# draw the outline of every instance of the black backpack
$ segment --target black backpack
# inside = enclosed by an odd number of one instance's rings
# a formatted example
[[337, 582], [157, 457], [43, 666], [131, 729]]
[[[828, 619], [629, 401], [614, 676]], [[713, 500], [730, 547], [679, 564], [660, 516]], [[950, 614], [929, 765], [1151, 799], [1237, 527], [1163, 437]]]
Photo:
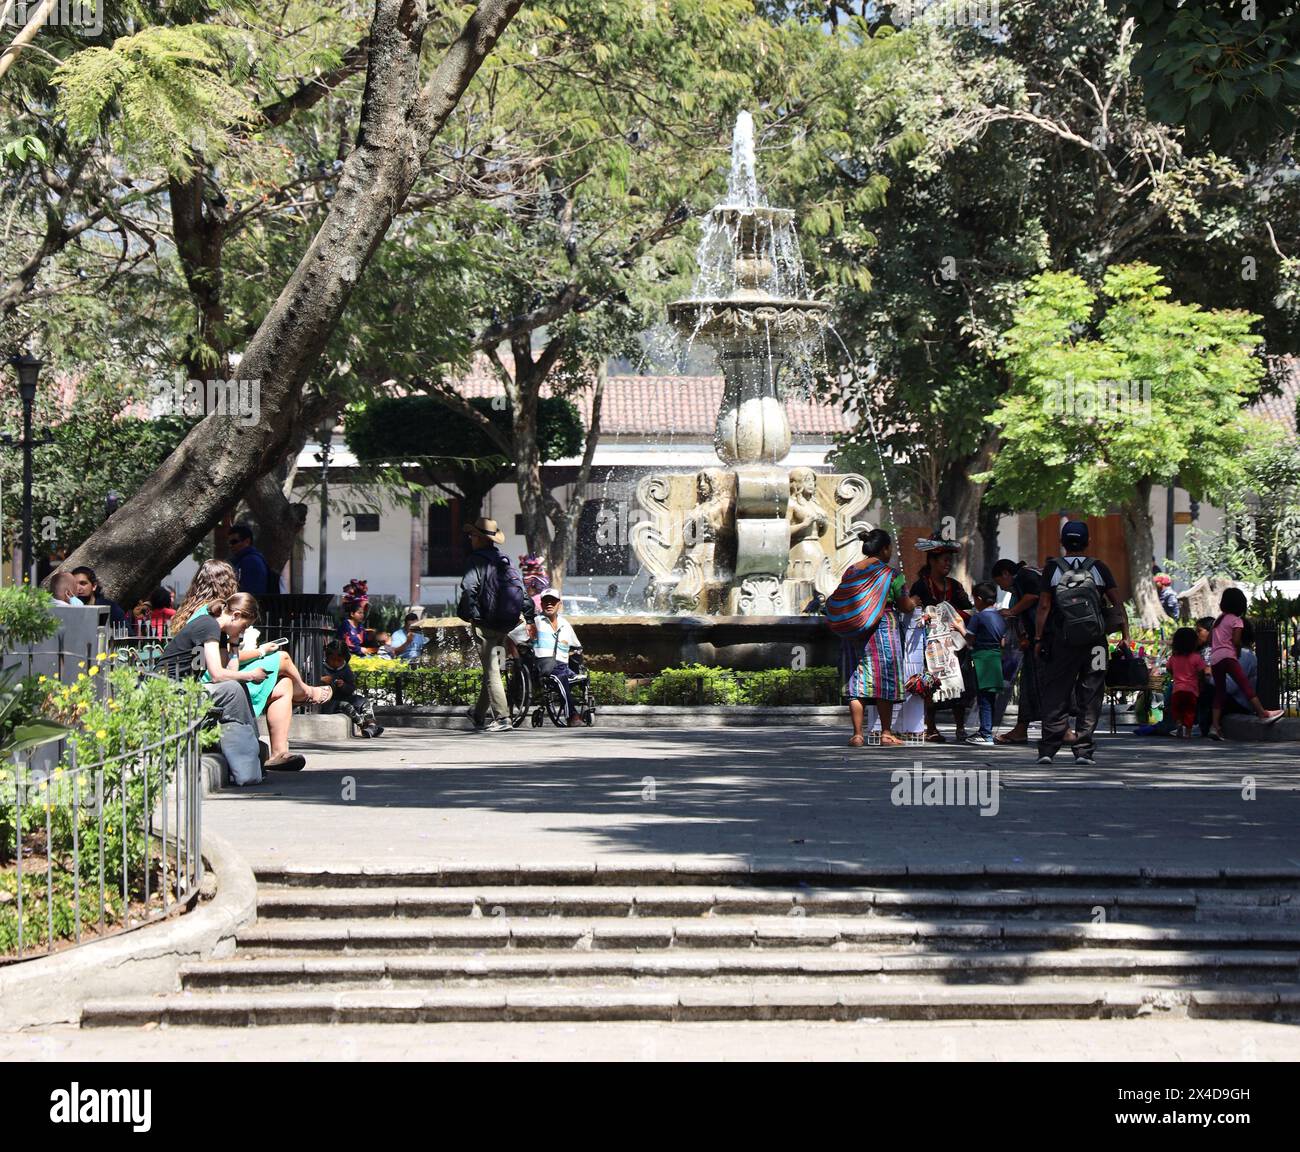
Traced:
[[489, 562], [478, 590], [478, 605], [481, 623], [487, 628], [496, 631], [509, 632], [519, 623], [527, 595], [519, 572], [505, 555], [498, 553], [494, 562]]
[[1103, 643], [1106, 635], [1102, 611], [1101, 590], [1092, 576], [1097, 564], [1093, 558], [1086, 558], [1076, 567], [1062, 563], [1060, 579], [1051, 591], [1056, 632], [1064, 643], [1072, 647], [1078, 647]]

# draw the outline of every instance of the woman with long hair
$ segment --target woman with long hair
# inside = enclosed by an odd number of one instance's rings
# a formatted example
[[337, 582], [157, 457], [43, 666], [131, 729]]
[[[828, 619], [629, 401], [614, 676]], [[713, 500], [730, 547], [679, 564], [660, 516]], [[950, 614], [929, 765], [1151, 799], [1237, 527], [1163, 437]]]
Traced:
[[223, 601], [238, 591], [238, 580], [233, 567], [223, 560], [209, 559], [201, 565], [170, 623], [171, 635], [176, 635], [196, 612], [214, 602]]
[[864, 744], [863, 725], [866, 703], [875, 704], [881, 722], [881, 746], [898, 746], [904, 742], [892, 732], [893, 706], [904, 699], [903, 656], [897, 613], [909, 613], [915, 605], [907, 593], [905, 576], [889, 567], [892, 551], [892, 537], [882, 529], [875, 529], [862, 536], [864, 559], [846, 569], [839, 587], [827, 603], [827, 616], [834, 622], [854, 615], [860, 623], [856, 634], [842, 634], [842, 669], [853, 732], [848, 745], [859, 748]]

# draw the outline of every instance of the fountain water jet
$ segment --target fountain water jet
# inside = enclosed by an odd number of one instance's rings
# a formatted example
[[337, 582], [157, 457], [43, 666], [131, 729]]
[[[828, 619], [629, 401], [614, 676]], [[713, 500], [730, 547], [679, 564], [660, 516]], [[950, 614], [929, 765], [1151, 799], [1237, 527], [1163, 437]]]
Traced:
[[815, 591], [825, 597], [833, 590], [843, 569], [858, 556], [858, 535], [871, 526], [856, 518], [871, 501], [870, 484], [857, 474], [829, 476], [779, 467], [791, 448], [791, 434], [782, 396], [781, 370], [790, 352], [821, 338], [831, 305], [810, 297], [795, 232], [793, 210], [768, 206], [757, 184], [752, 117], [741, 111], [734, 130], [727, 199], [709, 211], [697, 252], [697, 274], [691, 295], [668, 306], [669, 322], [691, 343], [698, 340], [712, 348], [721, 365], [725, 386], [715, 430], [715, 450], [724, 467], [687, 475], [655, 474], [639, 482], [636, 499], [650, 517], [634, 527], [631, 542], [638, 557], [651, 574], [650, 602], [656, 610], [737, 615], [782, 615], [799, 613]]

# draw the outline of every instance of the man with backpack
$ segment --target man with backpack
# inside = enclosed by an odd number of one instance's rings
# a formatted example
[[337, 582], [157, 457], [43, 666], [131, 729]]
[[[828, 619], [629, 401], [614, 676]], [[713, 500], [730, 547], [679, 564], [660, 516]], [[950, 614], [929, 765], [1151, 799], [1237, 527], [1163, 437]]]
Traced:
[[[1049, 764], [1064, 742], [1069, 714], [1077, 704], [1078, 720], [1073, 748], [1076, 765], [1094, 765], [1094, 734], [1103, 701], [1108, 655], [1104, 600], [1122, 610], [1122, 602], [1114, 577], [1106, 564], [1085, 554], [1090, 537], [1086, 523], [1071, 520], [1062, 527], [1061, 542], [1065, 556], [1050, 559], [1043, 569], [1036, 620], [1039, 691], [1042, 714], [1042, 737], [1039, 744], [1038, 764]], [[1121, 626], [1125, 643], [1130, 639], [1126, 615]]]
[[468, 568], [460, 584], [458, 616], [472, 624], [479, 649], [482, 682], [477, 703], [468, 713], [474, 727], [489, 732], [510, 731], [509, 707], [503, 682], [503, 660], [507, 633], [518, 625], [521, 613], [532, 629], [537, 607], [526, 593], [520, 574], [496, 545], [505, 543], [505, 536], [493, 519], [481, 518], [465, 528], [472, 549]]

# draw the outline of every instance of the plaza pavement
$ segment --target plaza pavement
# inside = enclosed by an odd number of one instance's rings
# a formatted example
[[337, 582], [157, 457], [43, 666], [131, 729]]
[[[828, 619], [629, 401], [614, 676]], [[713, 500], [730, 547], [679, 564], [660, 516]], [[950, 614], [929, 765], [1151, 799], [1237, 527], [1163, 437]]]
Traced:
[[[1067, 752], [1046, 768], [1035, 765], [1032, 749], [944, 745], [851, 749], [839, 729], [578, 730], [522, 729], [495, 736], [465, 732], [391, 729], [377, 740], [316, 747], [299, 745], [309, 762], [301, 774], [273, 773], [261, 788], [220, 792], [205, 802], [205, 825], [230, 840], [255, 867], [377, 864], [635, 862], [647, 865], [697, 859], [803, 864], [834, 861], [916, 866], [1043, 865], [1300, 868], [1300, 745], [1143, 740], [1127, 733], [1100, 737], [1097, 766], [1078, 769]], [[998, 812], [985, 817], [976, 807], [893, 805], [891, 773], [920, 764], [924, 769], [981, 768], [999, 772]]]

